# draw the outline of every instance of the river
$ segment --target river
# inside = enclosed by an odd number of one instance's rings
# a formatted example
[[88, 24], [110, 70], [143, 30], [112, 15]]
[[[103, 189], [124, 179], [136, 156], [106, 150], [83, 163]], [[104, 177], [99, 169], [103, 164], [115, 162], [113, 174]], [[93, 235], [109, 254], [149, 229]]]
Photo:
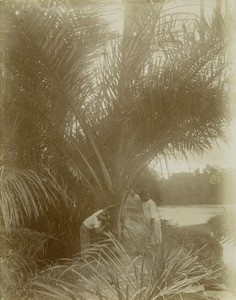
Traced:
[[212, 217], [222, 213], [226, 211], [233, 212], [236, 214], [236, 205], [191, 205], [183, 206], [180, 205], [176, 206], [161, 206], [158, 208], [160, 215], [162, 219], [167, 219], [170, 223], [177, 224], [181, 226], [186, 225], [193, 225], [205, 223]]
[[[179, 206], [161, 206], [158, 208], [161, 218], [168, 220], [170, 224], [176, 224], [180, 226], [189, 225], [195, 225], [205, 223], [212, 217], [227, 211], [236, 215], [236, 205], [193, 205], [183, 206]], [[236, 245], [234, 241], [230, 243], [222, 243], [224, 251], [224, 260], [228, 268], [232, 270], [236, 271]]]

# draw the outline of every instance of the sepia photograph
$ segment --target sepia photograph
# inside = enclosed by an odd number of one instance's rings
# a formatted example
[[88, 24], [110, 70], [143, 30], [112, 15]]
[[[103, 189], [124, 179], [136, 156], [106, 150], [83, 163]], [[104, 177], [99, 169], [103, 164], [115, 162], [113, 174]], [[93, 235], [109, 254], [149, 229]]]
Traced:
[[0, 0], [1, 143], [0, 154], [0, 299], [8, 300], [236, 300], [236, 16], [236, 0]]

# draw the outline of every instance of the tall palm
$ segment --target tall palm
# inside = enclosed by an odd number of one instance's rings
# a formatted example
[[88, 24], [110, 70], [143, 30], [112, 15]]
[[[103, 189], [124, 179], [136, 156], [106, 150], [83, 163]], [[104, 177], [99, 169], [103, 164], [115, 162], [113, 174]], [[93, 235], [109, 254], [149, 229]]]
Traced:
[[[210, 22], [203, 22], [196, 16], [173, 11], [169, 1], [163, 1], [157, 4], [151, 4], [146, 1], [125, 1], [124, 31], [121, 36], [112, 35], [108, 32], [101, 7], [93, 1], [77, 3], [68, 0], [52, 1], [37, 0], [39, 1], [23, 1], [5, 5], [5, 22], [1, 29], [4, 72], [6, 78], [4, 103], [5, 129], [7, 136], [4, 150], [20, 167], [35, 168], [43, 164], [64, 176], [73, 191], [79, 186], [92, 194], [97, 203], [119, 202], [124, 198], [126, 186], [132, 183], [141, 169], [155, 157], [174, 155], [177, 150], [184, 153], [188, 150], [199, 152], [211, 147], [217, 138], [222, 138], [225, 130], [227, 114], [227, 78], [226, 39], [224, 33], [224, 20], [219, 11], [215, 12]], [[10, 41], [6, 38], [9, 31], [12, 37]], [[82, 199], [78, 197], [76, 202], [81, 203]], [[69, 184], [75, 179], [75, 184]]]
[[[97, 15], [100, 11], [94, 12], [99, 6], [88, 11], [90, 4], [81, 5], [73, 10], [69, 1], [25, 1], [20, 3], [5, 3], [4, 7], [5, 11], [4, 20], [1, 25], [2, 53], [2, 63], [5, 78], [3, 110], [3, 118], [4, 146], [2, 150], [3, 163], [5, 163], [22, 168], [28, 168], [40, 171], [43, 165], [52, 170], [57, 167], [57, 171], [65, 176], [64, 164], [69, 170], [73, 159], [82, 160], [96, 179], [96, 176], [77, 144], [78, 137], [82, 146], [86, 144], [83, 133], [76, 132], [77, 124], [73, 111], [79, 111], [83, 114], [81, 107], [89, 89], [91, 89], [93, 75], [91, 71], [91, 66], [99, 52], [99, 45], [104, 41], [106, 27]], [[86, 178], [81, 169], [80, 173], [92, 189], [92, 185]], [[71, 143], [74, 147], [72, 154], [67, 152], [68, 147], [72, 148]], [[73, 158], [74, 151], [79, 153]], [[72, 138], [75, 131], [77, 137]], [[10, 42], [8, 36], [12, 37]]]
[[[196, 16], [192, 18], [188, 15], [167, 14], [165, 5], [148, 5], [144, 2], [136, 4], [127, 1], [124, 30], [122, 38], [115, 41], [108, 47], [104, 57], [105, 65], [98, 81], [98, 91], [91, 105], [95, 112], [90, 119], [91, 109], [87, 115], [92, 129], [93, 139], [100, 148], [110, 172], [114, 189], [118, 194], [133, 180], [140, 169], [156, 156], [171, 155], [178, 151], [185, 153], [186, 150], [200, 152], [211, 146], [215, 139], [223, 136], [227, 110], [227, 89], [225, 84], [227, 76], [227, 63], [225, 59], [225, 40], [223, 36], [223, 20], [217, 10], [210, 24], [203, 23]], [[99, 104], [103, 108], [99, 116]]]

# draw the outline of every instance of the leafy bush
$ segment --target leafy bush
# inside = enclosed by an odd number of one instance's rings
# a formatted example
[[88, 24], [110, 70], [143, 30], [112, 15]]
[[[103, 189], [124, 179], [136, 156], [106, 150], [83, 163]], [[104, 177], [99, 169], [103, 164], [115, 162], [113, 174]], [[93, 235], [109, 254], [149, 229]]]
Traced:
[[164, 225], [163, 228], [164, 244], [167, 245], [171, 243], [174, 249], [181, 249], [182, 247], [187, 250], [192, 250], [194, 251], [202, 249], [201, 250], [198, 255], [197, 259], [204, 267], [209, 267], [217, 273], [218, 280], [221, 281], [224, 279], [224, 275], [225, 268], [223, 260], [223, 249], [222, 245], [207, 232], [203, 232], [199, 230], [187, 228], [179, 228], [174, 226]]
[[10, 234], [7, 234], [3, 231], [1, 234], [0, 238], [5, 241], [6, 245], [6, 248], [9, 249], [14, 252], [18, 252], [24, 257], [30, 257], [36, 259], [42, 259], [45, 251], [48, 240], [53, 237], [45, 233], [36, 231], [37, 230], [33, 230], [26, 228], [14, 228], [16, 229], [12, 229]]
[[[151, 300], [166, 299], [184, 292], [193, 293], [202, 290], [198, 283], [203, 280], [206, 281], [214, 277], [214, 272], [209, 268], [204, 267], [197, 258], [201, 250], [193, 251], [188, 251], [183, 248], [173, 252], [171, 248], [163, 253], [162, 248], [157, 251], [143, 247], [137, 242], [137, 247], [142, 254], [138, 255], [133, 255], [132, 251], [127, 243], [120, 242], [110, 235], [105, 244], [97, 244], [89, 250], [83, 253], [84, 259], [78, 257], [65, 263], [51, 267], [44, 271], [36, 278], [31, 282], [32, 292], [36, 295], [45, 295], [63, 300], [76, 299], [102, 299], [113, 300], [117, 299], [121, 300], [125, 299], [142, 300]], [[133, 242], [138, 241], [134, 235]]]
[[[201, 294], [201, 283], [210, 283], [217, 279], [218, 274], [214, 270], [214, 266], [210, 265], [212, 261], [209, 256], [217, 256], [222, 250], [212, 238], [205, 234], [178, 228], [173, 228], [165, 224], [163, 228], [163, 247], [156, 250], [146, 247], [137, 231], [130, 235], [129, 241], [121, 242], [109, 233], [106, 242], [96, 244], [84, 253], [83, 260], [80, 256], [55, 263], [43, 270], [36, 269], [37, 246], [47, 238], [43, 234], [22, 229], [18, 230], [12, 235], [12, 239], [5, 240], [13, 248], [2, 265], [7, 288], [4, 292], [8, 295], [5, 299], [19, 299], [23, 292], [25, 299], [56, 299], [61, 300], [94, 298], [111, 300], [115, 299], [151, 300], [166, 299], [185, 292], [194, 294], [197, 290]], [[17, 243], [21, 243], [22, 250], [21, 255], [17, 256]]]
[[217, 215], [213, 217], [208, 220], [208, 223], [212, 229], [215, 237], [218, 238], [226, 238], [230, 240], [236, 240], [236, 224], [235, 217], [236, 217], [235, 213], [225, 210], [224, 213]]
[[[179, 249], [182, 247], [187, 250], [194, 250], [202, 249], [201, 253], [198, 258], [199, 262], [207, 267], [211, 266], [211, 267], [215, 266], [213, 270], [216, 270], [223, 267], [223, 249], [219, 242], [214, 239], [209, 233], [200, 231], [200, 230], [189, 228], [191, 227], [182, 228], [175, 226], [168, 225], [168, 223], [164, 220], [162, 220], [163, 241], [167, 248], [169, 248], [170, 244], [173, 249]], [[124, 241], [128, 241], [127, 242], [130, 248], [133, 252], [133, 254], [137, 254], [138, 249], [144, 248], [147, 242], [148, 230], [148, 226], [147, 221], [142, 212], [135, 211], [131, 206], [124, 211], [124, 226], [123, 233]], [[140, 245], [137, 248], [137, 242]]]
[[50, 237], [47, 234], [25, 228], [11, 229], [11, 233], [7, 234], [2, 227], [0, 238], [1, 245], [4, 245], [3, 250], [1, 253], [1, 258], [0, 262], [1, 270], [1, 283], [5, 299], [16, 299], [18, 294], [22, 294], [24, 285], [33, 277], [38, 273], [39, 267], [40, 264], [44, 263], [43, 258], [47, 243]]

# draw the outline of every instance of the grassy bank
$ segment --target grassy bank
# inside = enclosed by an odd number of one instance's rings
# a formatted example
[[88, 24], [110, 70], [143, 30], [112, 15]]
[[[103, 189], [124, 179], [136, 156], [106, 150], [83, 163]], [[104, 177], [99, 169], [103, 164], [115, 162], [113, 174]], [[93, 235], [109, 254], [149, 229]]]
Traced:
[[[44, 259], [44, 254], [48, 241], [53, 238], [42, 233], [22, 228], [12, 231], [11, 235], [1, 234], [1, 242], [5, 242], [5, 251], [1, 253], [2, 299], [59, 299], [63, 300], [76, 299], [139, 300], [178, 299], [182, 300], [201, 299], [217, 299], [217, 294], [208, 294], [208, 290], [221, 290], [226, 287], [233, 291], [233, 281], [236, 277], [235, 274], [229, 274], [223, 260], [223, 249], [218, 240], [211, 235], [212, 229], [212, 223], [183, 227], [172, 226], [163, 220], [162, 224], [163, 240], [162, 246], [154, 249], [147, 246], [148, 226], [137, 202], [134, 206], [127, 202], [123, 216], [122, 240], [117, 240], [116, 236], [108, 233], [103, 241], [94, 244], [92, 248], [85, 253], [76, 255], [72, 258], [51, 262]], [[220, 226], [221, 219], [212, 219]]]
[[144, 242], [146, 234], [145, 227], [138, 231], [129, 226], [129, 234], [124, 235], [123, 241], [118, 241], [115, 236], [108, 234], [107, 239], [94, 245], [82, 258], [78, 255], [71, 259], [62, 260], [43, 266], [42, 260], [38, 266], [39, 260], [36, 255], [31, 257], [31, 261], [22, 258], [9, 265], [10, 257], [6, 257], [3, 263], [5, 270], [2, 275], [6, 277], [3, 289], [3, 299], [57, 299], [61, 300], [78, 299], [91, 299], [128, 300], [133, 299], [138, 300], [171, 299], [198, 299], [192, 296], [207, 299], [204, 295], [204, 286], [209, 286], [221, 283], [223, 266], [222, 261], [222, 248], [211, 236], [200, 233], [196, 237], [196, 232], [169, 226], [165, 224], [162, 229], [164, 238], [162, 246], [157, 249], [146, 247]]

